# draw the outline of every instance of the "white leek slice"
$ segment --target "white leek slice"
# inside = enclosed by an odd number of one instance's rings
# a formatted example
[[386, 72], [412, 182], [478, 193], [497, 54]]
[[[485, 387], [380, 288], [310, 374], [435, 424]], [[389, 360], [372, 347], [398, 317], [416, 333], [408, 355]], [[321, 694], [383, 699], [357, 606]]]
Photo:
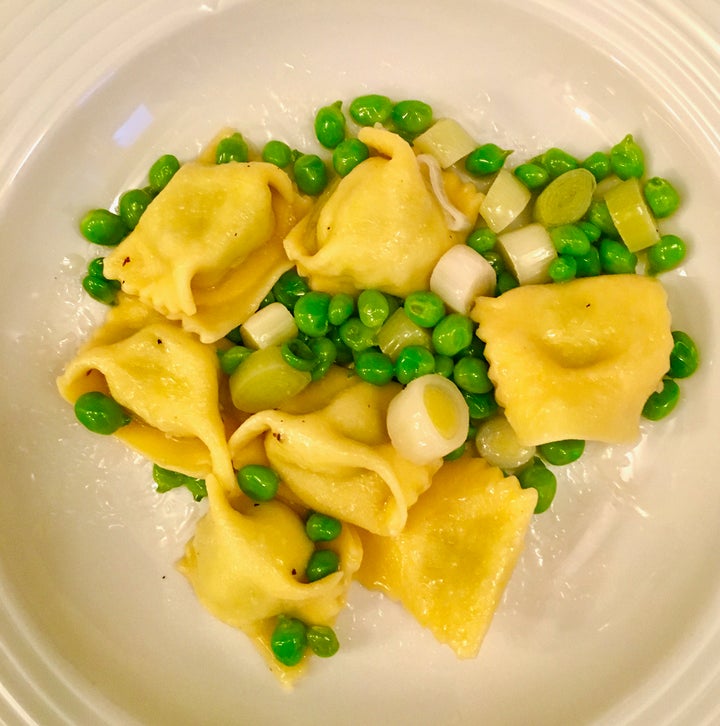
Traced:
[[430, 289], [440, 297], [453, 311], [468, 315], [476, 297], [493, 295], [496, 284], [496, 273], [492, 266], [483, 256], [467, 245], [459, 244], [450, 248], [437, 262], [430, 276]]
[[498, 233], [503, 230], [520, 215], [527, 205], [531, 198], [531, 193], [524, 184], [506, 169], [500, 169], [487, 192], [480, 208], [480, 214], [493, 232]]
[[510, 471], [518, 468], [531, 460], [535, 454], [535, 446], [526, 446], [520, 443], [516, 434], [504, 415], [497, 415], [480, 423], [475, 441], [478, 453], [490, 464], [506, 471]]
[[551, 262], [557, 258], [557, 251], [547, 230], [540, 223], [532, 223], [521, 228], [498, 236], [498, 241], [502, 254], [520, 285], [545, 283], [550, 281], [548, 270]]
[[419, 153], [430, 154], [436, 158], [444, 170], [472, 152], [477, 146], [476, 142], [458, 122], [450, 118], [444, 118], [439, 120], [426, 131], [414, 139], [413, 146]]
[[292, 314], [285, 306], [278, 302], [274, 302], [260, 309], [247, 319], [240, 329], [243, 342], [248, 348], [257, 349], [280, 345], [298, 335], [298, 330]]
[[387, 415], [387, 430], [393, 446], [402, 457], [418, 465], [425, 465], [448, 454], [458, 448], [466, 439], [469, 423], [469, 412], [466, 402], [456, 385], [439, 374], [429, 374], [415, 379], [393, 398], [389, 405]]
[[646, 248], [658, 242], [660, 238], [656, 222], [645, 201], [641, 185], [637, 178], [631, 178], [617, 184], [605, 193], [605, 201], [614, 224], [623, 241], [631, 252], [636, 252]]
[[379, 330], [376, 336], [376, 341], [382, 352], [389, 356], [394, 362], [403, 348], [411, 345], [420, 346], [431, 349], [431, 333], [410, 320], [401, 306], [392, 314]]
[[430, 183], [433, 192], [444, 212], [446, 219], [447, 226], [450, 231], [462, 231], [467, 230], [471, 227], [471, 223], [467, 216], [452, 203], [448, 197], [445, 188], [442, 176], [442, 172], [438, 160], [433, 156], [429, 154], [422, 154], [417, 157], [418, 164], [423, 164], [428, 168]]

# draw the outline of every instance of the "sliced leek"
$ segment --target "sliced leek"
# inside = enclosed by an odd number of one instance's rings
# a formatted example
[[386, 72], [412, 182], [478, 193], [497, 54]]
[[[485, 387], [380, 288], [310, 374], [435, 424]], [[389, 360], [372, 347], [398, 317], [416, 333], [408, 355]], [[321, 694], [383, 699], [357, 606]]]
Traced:
[[455, 384], [438, 374], [428, 374], [415, 379], [391, 400], [387, 413], [387, 430], [393, 446], [402, 457], [418, 465], [424, 465], [441, 458], [455, 450], [466, 440], [469, 423], [469, 412], [466, 402]]
[[504, 258], [520, 285], [535, 284], [550, 282], [549, 267], [553, 260], [557, 258], [557, 251], [548, 232], [542, 224], [533, 223], [516, 230], [502, 234], [498, 236], [498, 243]]
[[457, 312], [467, 315], [476, 297], [493, 295], [495, 291], [496, 275], [494, 268], [483, 256], [467, 245], [460, 244], [452, 247], [438, 260], [431, 274], [430, 281], [430, 289], [438, 295], [448, 307]]
[[476, 142], [458, 122], [449, 118], [444, 118], [439, 120], [425, 132], [415, 138], [413, 145], [417, 152], [424, 154], [430, 154], [436, 158], [444, 170], [472, 152], [477, 146]]
[[583, 168], [578, 168], [566, 172], [554, 179], [540, 194], [535, 202], [534, 213], [535, 220], [547, 227], [573, 223], [581, 219], [589, 207], [592, 200], [596, 185], [596, 180], [591, 172]]
[[636, 178], [631, 178], [621, 182], [607, 191], [605, 195], [605, 201], [614, 224], [623, 241], [631, 252], [636, 252], [644, 249], [658, 242], [660, 237], [655, 220], [645, 201], [640, 181]]
[[488, 190], [480, 208], [480, 214], [493, 232], [500, 232], [513, 222], [524, 210], [531, 198], [531, 193], [524, 184], [506, 169], [500, 169]]
[[506, 471], [511, 471], [518, 468], [531, 460], [535, 454], [535, 447], [521, 444], [515, 432], [504, 415], [496, 415], [480, 424], [475, 441], [478, 453], [492, 466], [496, 466]]
[[279, 345], [297, 336], [298, 332], [292, 312], [280, 302], [273, 302], [253, 314], [242, 326], [240, 331], [243, 342], [248, 348], [259, 349]]

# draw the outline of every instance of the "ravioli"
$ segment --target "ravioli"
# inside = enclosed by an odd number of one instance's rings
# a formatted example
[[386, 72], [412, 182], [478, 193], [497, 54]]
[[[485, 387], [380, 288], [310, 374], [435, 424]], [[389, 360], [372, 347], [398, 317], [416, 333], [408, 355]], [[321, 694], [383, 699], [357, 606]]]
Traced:
[[673, 344], [665, 289], [656, 279], [638, 275], [607, 275], [551, 285], [526, 285], [509, 291], [497, 298], [478, 298], [471, 315], [478, 323], [478, 336], [486, 342], [485, 355], [489, 363], [489, 375], [495, 386], [495, 396], [522, 444], [531, 445], [566, 439], [596, 440], [611, 443], [633, 443], [639, 436], [639, 423], [643, 406], [669, 368], [669, 357]]
[[197, 333], [204, 342], [213, 342], [244, 321], [254, 312], [279, 276], [293, 266], [284, 253], [282, 240], [307, 209], [307, 201], [296, 192], [287, 174], [271, 164], [256, 162], [213, 165], [190, 162], [184, 164], [148, 207], [133, 232], [105, 258], [104, 269], [105, 277], [120, 280], [124, 292], [135, 295], [169, 319], [180, 320], [187, 330]]
[[[413, 291], [427, 288], [430, 274], [436, 262], [449, 247], [463, 240], [458, 233], [450, 231], [443, 209], [422, 172], [411, 146], [398, 135], [382, 129], [367, 127], [360, 130], [358, 138], [378, 153], [359, 164], [333, 188], [329, 189], [310, 214], [301, 220], [285, 239], [285, 250], [300, 272], [309, 277], [312, 289], [327, 291], [355, 293], [365, 289], [377, 289], [394, 295], [405, 296]], [[448, 193], [469, 217], [470, 224], [474, 223], [482, 198], [472, 185], [463, 185], [456, 181], [446, 183]]]
[[366, 587], [380, 590], [397, 600], [441, 642], [448, 645], [459, 657], [470, 658], [476, 655], [522, 549], [526, 532], [536, 504], [537, 494], [534, 489], [523, 490], [515, 477], [504, 478], [502, 472], [478, 458], [463, 458], [446, 464], [434, 475], [430, 489], [421, 495], [409, 512], [406, 527], [395, 537], [381, 537], [360, 531], [364, 554], [357, 578]]
[[225, 426], [220, 413], [217, 356], [213, 348], [204, 344], [177, 324], [163, 320], [153, 311], [139, 301], [123, 297], [118, 306], [112, 309], [105, 324], [68, 365], [58, 381], [59, 392], [72, 404], [87, 391], [100, 391], [109, 395], [132, 414], [132, 422], [119, 429], [115, 435], [160, 466], [198, 477], [213, 472], [230, 488], [234, 477], [226, 439]]
[[[268, 410], [250, 416], [229, 439], [229, 447], [235, 463], [248, 460], [245, 448], [261, 446], [267, 461], [295, 496], [307, 506], [379, 534], [396, 534], [404, 527], [409, 508], [430, 484], [432, 475], [441, 463], [440, 459], [424, 466], [416, 465], [400, 457], [389, 441], [385, 420], [389, 402], [400, 389], [399, 384], [377, 387], [357, 379], [351, 379], [347, 386], [333, 395], [325, 405], [317, 410], [294, 413], [278, 410]], [[335, 380], [329, 379], [334, 392]]]
[[238, 491], [229, 497], [214, 476], [207, 478], [209, 511], [199, 522], [179, 566], [192, 585], [200, 601], [217, 618], [249, 635], [280, 680], [289, 685], [302, 674], [307, 657], [297, 666], [290, 668], [281, 665], [273, 656], [268, 645], [276, 617], [281, 614], [296, 617], [310, 624], [331, 625], [345, 602], [347, 590], [361, 560], [362, 550], [359, 538], [352, 527], [345, 526], [339, 537], [327, 545], [339, 555], [340, 570], [314, 582], [303, 582], [303, 573], [314, 547], [305, 533], [303, 520], [293, 509], [278, 500], [254, 504]]

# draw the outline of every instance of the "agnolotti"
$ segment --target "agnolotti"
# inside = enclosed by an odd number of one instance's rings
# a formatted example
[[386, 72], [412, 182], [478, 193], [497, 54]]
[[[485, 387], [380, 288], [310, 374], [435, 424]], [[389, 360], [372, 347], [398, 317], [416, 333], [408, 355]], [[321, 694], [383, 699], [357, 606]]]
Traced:
[[[230, 452], [237, 467], [247, 460], [249, 450], [255, 457], [259, 448], [293, 495], [306, 506], [381, 535], [397, 534], [405, 524], [408, 510], [430, 483], [433, 473], [440, 466], [441, 460], [422, 466], [414, 464], [400, 457], [390, 442], [385, 421], [389, 403], [400, 388], [399, 384], [377, 387], [355, 378], [339, 389], [333, 388], [333, 395], [317, 410], [309, 410], [307, 394], [301, 394], [303, 410], [296, 413], [280, 410], [268, 410], [252, 415], [235, 432], [229, 440]], [[322, 381], [317, 381], [317, 399], [324, 398]], [[336, 376], [329, 376], [328, 385], [335, 386]]]
[[259, 503], [251, 502], [237, 489], [229, 495], [212, 475], [206, 481], [209, 500], [209, 512], [199, 521], [193, 538], [188, 544], [179, 568], [188, 578], [201, 602], [214, 616], [249, 635], [267, 660], [268, 664], [284, 683], [290, 684], [303, 672], [306, 658], [297, 666], [286, 668], [274, 658], [269, 646], [270, 637], [278, 616], [296, 617], [309, 625], [331, 625], [345, 603], [348, 588], [362, 558], [362, 548], [358, 536], [351, 526], [344, 525], [339, 537], [323, 546], [333, 550], [339, 555], [339, 570], [316, 581], [309, 583], [303, 574], [315, 546], [306, 535], [303, 518], [280, 499]]
[[171, 320], [180, 320], [187, 330], [197, 333], [204, 342], [213, 342], [244, 321], [254, 312], [279, 276], [292, 266], [284, 251], [282, 242], [287, 233], [307, 210], [308, 202], [297, 193], [286, 173], [273, 165], [262, 162], [211, 164], [191, 162], [184, 164], [146, 210], [135, 229], [104, 261], [104, 276], [120, 281], [125, 292], [135, 295]]
[[[312, 288], [326, 291], [355, 293], [364, 289], [376, 289], [403, 297], [414, 291], [427, 288], [430, 274], [436, 262], [449, 247], [461, 241], [458, 233], [450, 230], [445, 213], [410, 145], [399, 136], [384, 129], [367, 127], [360, 130], [358, 138], [377, 153], [358, 165], [319, 201], [312, 213], [303, 218], [285, 240], [286, 252], [302, 274], [309, 276]], [[469, 224], [476, 218], [481, 199], [476, 192], [469, 196], [462, 184], [454, 183], [447, 189], [468, 214]]]
[[402, 603], [407, 610], [441, 642], [447, 644], [459, 657], [470, 658], [476, 655], [522, 549], [537, 500], [536, 489], [522, 489], [514, 476], [505, 478], [501, 470], [488, 465], [483, 459], [466, 457], [445, 464], [435, 475], [431, 486], [410, 510], [406, 527], [395, 537], [381, 537], [360, 531], [364, 552], [357, 579], [368, 588], [381, 590]]
[[58, 380], [58, 388], [65, 399], [73, 404], [83, 392], [98, 391], [108, 394], [131, 414], [132, 421], [114, 434], [160, 466], [202, 478], [213, 471], [229, 488], [235, 480], [219, 406], [219, 367], [215, 348], [202, 343], [176, 323], [166, 321], [138, 300], [121, 295], [119, 304], [112, 308], [105, 323], [93, 339], [81, 349]]

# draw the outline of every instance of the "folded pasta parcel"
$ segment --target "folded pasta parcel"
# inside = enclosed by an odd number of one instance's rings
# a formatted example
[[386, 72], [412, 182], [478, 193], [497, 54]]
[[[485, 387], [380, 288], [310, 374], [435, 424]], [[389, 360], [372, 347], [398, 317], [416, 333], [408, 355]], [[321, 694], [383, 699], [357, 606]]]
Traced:
[[[367, 289], [376, 289], [402, 297], [416, 290], [427, 288], [430, 274], [436, 262], [448, 248], [462, 240], [456, 231], [451, 231], [442, 205], [422, 171], [412, 147], [398, 135], [379, 128], [365, 127], [357, 137], [377, 153], [358, 165], [334, 187], [328, 189], [312, 211], [292, 231], [285, 240], [286, 252], [301, 274], [308, 276], [313, 290], [354, 293]], [[467, 216], [468, 224], [473, 224], [483, 198], [472, 185], [462, 185], [456, 176], [448, 175], [446, 191], [452, 192], [452, 202]]]
[[634, 443], [638, 438], [642, 408], [669, 368], [669, 357], [672, 349], [671, 320], [664, 288], [656, 279], [638, 275], [607, 275], [551, 285], [525, 285], [509, 291], [497, 298], [478, 298], [471, 315], [478, 323], [478, 336], [486, 342], [485, 355], [489, 363], [489, 375], [496, 387], [496, 397], [517, 436], [524, 444], [533, 445], [565, 439], [584, 439], [615, 443]]
[[132, 415], [130, 423], [114, 432], [116, 436], [154, 462], [192, 476], [203, 477], [213, 471], [227, 487], [233, 486], [234, 476], [225, 434], [225, 427], [219, 409], [219, 367], [215, 350], [181, 328], [179, 324], [168, 321], [138, 300], [122, 295], [118, 305], [111, 309], [104, 324], [68, 365], [57, 383], [60, 392], [67, 401], [74, 403], [84, 393], [97, 391], [108, 394]]
[[525, 536], [538, 498], [535, 489], [522, 489], [515, 477], [504, 477], [502, 472], [479, 458], [462, 458], [443, 465], [433, 478], [432, 485], [410, 510], [405, 528], [395, 537], [380, 537], [361, 531], [364, 554], [357, 578], [366, 587], [380, 590], [397, 600], [441, 642], [449, 646], [459, 657], [470, 658], [477, 654], [507, 583], [523, 548]]
[[120, 281], [125, 292], [135, 295], [168, 318], [181, 321], [187, 330], [197, 333], [204, 342], [213, 342], [244, 321], [253, 313], [279, 276], [292, 266], [284, 252], [282, 239], [308, 209], [308, 202], [298, 194], [286, 173], [273, 165], [261, 162], [215, 164], [185, 163], [148, 207], [134, 230], [104, 261], [104, 276]]
[[[236, 467], [246, 459], [248, 449], [254, 456], [259, 449], [296, 498], [306, 506], [381, 535], [395, 534], [402, 530], [407, 518], [408, 510], [428, 487], [441, 459], [422, 465], [415, 464], [401, 457], [392, 445], [386, 427], [387, 410], [390, 402], [400, 389], [399, 383], [378, 387], [342, 373], [347, 382], [339, 390], [335, 388], [334, 375], [315, 383], [309, 393], [323, 403], [315, 409], [311, 404], [302, 411], [268, 410], [251, 415], [235, 432], [229, 440], [230, 451]], [[333, 393], [327, 398], [324, 392], [327, 386]], [[300, 395], [307, 404], [308, 392]]]
[[192, 585], [200, 601], [215, 617], [247, 634], [265, 657], [271, 670], [288, 686], [303, 673], [308, 656], [297, 666], [287, 667], [274, 658], [269, 643], [277, 616], [288, 615], [313, 624], [331, 625], [344, 605], [348, 588], [360, 561], [362, 551], [358, 536], [351, 527], [345, 526], [340, 536], [328, 546], [338, 554], [340, 563], [338, 571], [314, 582], [303, 581], [303, 572], [314, 545], [305, 534], [304, 521], [295, 510], [278, 499], [255, 504], [237, 490], [230, 495], [211, 475], [207, 480], [209, 511], [200, 521], [179, 566]]

